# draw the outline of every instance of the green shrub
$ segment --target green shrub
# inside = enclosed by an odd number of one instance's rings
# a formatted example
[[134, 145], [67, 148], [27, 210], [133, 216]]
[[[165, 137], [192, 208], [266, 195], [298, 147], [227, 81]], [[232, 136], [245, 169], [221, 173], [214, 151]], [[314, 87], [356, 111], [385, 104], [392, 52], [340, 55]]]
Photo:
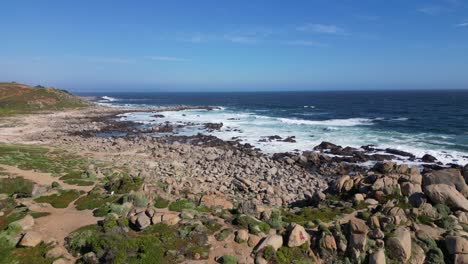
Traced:
[[180, 199], [174, 202], [169, 205], [169, 210], [174, 211], [180, 212], [185, 209], [191, 209], [195, 208], [195, 204], [191, 202], [184, 199]]
[[157, 208], [167, 208], [170, 202], [169, 201], [165, 199], [160, 196], [158, 196], [155, 200], [154, 202], [154, 206]]
[[275, 211], [272, 211], [270, 218], [265, 222], [270, 225], [270, 227], [274, 228], [275, 229], [280, 230], [287, 224], [283, 222], [283, 218], [281, 214], [281, 211], [277, 210], [273, 210]]
[[136, 191], [140, 188], [143, 183], [143, 179], [142, 178], [130, 176], [126, 174], [121, 175], [117, 174], [113, 174], [115, 175], [109, 176], [106, 178], [108, 182], [104, 186], [107, 191], [112, 192], [119, 194], [126, 194], [131, 192], [132, 191]]
[[232, 255], [223, 255], [221, 259], [221, 263], [226, 264], [237, 264], [238, 262], [237, 257]]
[[443, 204], [436, 204], [434, 207], [437, 211], [442, 219], [443, 218], [444, 218], [451, 214], [451, 210], [447, 205]]
[[134, 192], [136, 193], [132, 193], [126, 196], [125, 195], [123, 200], [125, 204], [125, 202], [130, 202], [134, 205], [138, 207], [145, 207], [148, 205], [149, 201], [145, 194], [142, 192]]
[[233, 224], [238, 225], [245, 228], [249, 230], [249, 232], [256, 235], [262, 233], [268, 233], [270, 230], [270, 226], [266, 223], [258, 220], [252, 217], [245, 215], [237, 215], [235, 219], [233, 220]]
[[284, 264], [297, 263], [304, 263], [302, 264], [310, 263], [314, 263], [313, 259], [309, 257], [309, 246], [307, 242], [301, 246], [289, 248], [290, 247], [281, 247], [277, 252], [270, 246], [265, 248], [262, 254], [264, 258], [272, 263]]
[[59, 190], [59, 192], [58, 193], [47, 196], [42, 196], [35, 199], [33, 200], [39, 203], [47, 203], [51, 204], [54, 208], [66, 208], [71, 202], [75, 200], [79, 197], [81, 193], [79, 191], [73, 190]]
[[52, 182], [51, 187], [55, 189], [55, 188], [59, 188], [60, 186], [60, 185], [57, 181], [53, 181], [55, 182]]
[[229, 228], [221, 230], [216, 236], [215, 236], [218, 241], [224, 241], [229, 235], [233, 233], [233, 230]]
[[25, 179], [21, 177], [15, 177], [13, 178], [0, 178], [0, 193], [4, 193], [10, 195], [16, 194], [19, 197], [31, 197], [32, 192], [34, 184], [32, 181]]
[[86, 196], [84, 196], [75, 201], [76, 208], [79, 210], [95, 209], [104, 205], [107, 203], [111, 203], [117, 200], [119, 198], [111, 195], [107, 195], [98, 193], [90, 193]]

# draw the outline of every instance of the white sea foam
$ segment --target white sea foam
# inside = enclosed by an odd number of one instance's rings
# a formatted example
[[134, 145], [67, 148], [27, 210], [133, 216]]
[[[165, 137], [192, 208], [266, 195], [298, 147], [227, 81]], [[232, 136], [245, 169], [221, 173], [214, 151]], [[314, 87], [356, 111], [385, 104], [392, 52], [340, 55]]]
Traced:
[[286, 118], [279, 118], [280, 122], [291, 124], [304, 125], [330, 126], [349, 126], [368, 125], [372, 125], [372, 119], [360, 118], [338, 119], [330, 119], [321, 121], [309, 120], [296, 119]]
[[116, 98], [111, 97], [107, 96], [102, 96], [101, 99], [102, 100], [110, 102], [114, 102], [119, 100]]
[[399, 117], [401, 118], [395, 118], [389, 120], [391, 121], [407, 121], [410, 119], [406, 117]]
[[[249, 143], [261, 149], [266, 153], [272, 153], [299, 150], [310, 150], [323, 141], [328, 141], [339, 145], [359, 148], [361, 146], [371, 144], [375, 145], [379, 148], [394, 148], [409, 152], [421, 157], [425, 154], [431, 154], [444, 163], [456, 163], [464, 165], [468, 162], [468, 158], [464, 158], [468, 153], [453, 150], [444, 140], [445, 136], [441, 136], [427, 133], [409, 134], [392, 131], [374, 130], [372, 124], [380, 119], [357, 118], [321, 120], [323, 121], [272, 117], [249, 112], [235, 112], [228, 109], [222, 109], [218, 111], [194, 110], [159, 112], [165, 117], [161, 118], [153, 118], [154, 113], [132, 113], [121, 115], [119, 119], [140, 122], [146, 124], [153, 124], [167, 122], [177, 123], [192, 122], [198, 123], [215, 122], [222, 122], [224, 127], [219, 131], [205, 132], [225, 140], [230, 140], [234, 137], [240, 138], [243, 143]], [[284, 138], [291, 136], [296, 136], [296, 143], [280, 142], [276, 141], [268, 142], [259, 142], [264, 136], [278, 135]], [[200, 132], [199, 127], [187, 127], [180, 130], [179, 135], [193, 135]]]

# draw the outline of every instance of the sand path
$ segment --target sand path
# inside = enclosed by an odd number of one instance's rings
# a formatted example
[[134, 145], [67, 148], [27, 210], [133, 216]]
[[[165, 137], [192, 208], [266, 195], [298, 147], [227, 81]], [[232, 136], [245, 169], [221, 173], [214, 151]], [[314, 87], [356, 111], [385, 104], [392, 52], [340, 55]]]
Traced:
[[[32, 230], [43, 234], [44, 240], [56, 240], [59, 245], [63, 246], [65, 237], [70, 233], [79, 228], [88, 225], [95, 224], [103, 218], [94, 217], [92, 211], [93, 210], [78, 210], [75, 208], [74, 201], [69, 204], [67, 208], [54, 208], [50, 204], [38, 203], [29, 198], [27, 199], [21, 199], [22, 203], [28, 207], [31, 211], [49, 213], [49, 215], [35, 219], [35, 223]], [[67, 184], [48, 173], [44, 173], [22, 170], [14, 166], [0, 165], [4, 170], [3, 172], [27, 179], [44, 186], [50, 186], [55, 181], [59, 182], [64, 189], [73, 189], [87, 192], [91, 190], [94, 186], [77, 186]]]

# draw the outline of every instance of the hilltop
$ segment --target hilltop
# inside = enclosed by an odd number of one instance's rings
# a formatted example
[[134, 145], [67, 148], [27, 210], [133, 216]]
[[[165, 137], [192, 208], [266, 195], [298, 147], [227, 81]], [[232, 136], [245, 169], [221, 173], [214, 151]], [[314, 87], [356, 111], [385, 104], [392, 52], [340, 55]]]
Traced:
[[49, 87], [38, 86], [34, 87], [22, 84], [0, 82], [0, 116], [8, 116], [18, 114], [32, 113], [36, 111], [53, 110], [58, 110], [83, 107], [87, 106], [89, 104], [83, 99], [73, 95], [67, 91]]

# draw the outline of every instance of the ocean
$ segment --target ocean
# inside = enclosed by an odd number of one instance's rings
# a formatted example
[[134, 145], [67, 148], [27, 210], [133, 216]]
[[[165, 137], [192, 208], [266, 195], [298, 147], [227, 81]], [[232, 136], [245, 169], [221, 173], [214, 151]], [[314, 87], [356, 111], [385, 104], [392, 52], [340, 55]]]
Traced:
[[[204, 132], [226, 140], [236, 137], [259, 148], [266, 153], [311, 150], [322, 141], [328, 141], [343, 146], [358, 147], [371, 144], [381, 148], [393, 148], [413, 153], [418, 157], [431, 154], [444, 163], [454, 163], [463, 165], [468, 163], [468, 91], [363, 91], [305, 92], [279, 92], [159, 93], [115, 93], [83, 94], [103, 97], [98, 103], [115, 106], [161, 106], [188, 105], [219, 106], [221, 110], [210, 111], [204, 110], [191, 110], [176, 112], [162, 112], [163, 118], [153, 118], [154, 113], [133, 113], [122, 116], [122, 120], [136, 121], [145, 124], [154, 124], [168, 121], [173, 123], [196, 122], [202, 123], [209, 122], [224, 124], [220, 131]], [[282, 142], [259, 142], [263, 137], [277, 135], [284, 137], [295, 136], [296, 143]], [[187, 135], [199, 133], [199, 128], [181, 128], [178, 134]]]

